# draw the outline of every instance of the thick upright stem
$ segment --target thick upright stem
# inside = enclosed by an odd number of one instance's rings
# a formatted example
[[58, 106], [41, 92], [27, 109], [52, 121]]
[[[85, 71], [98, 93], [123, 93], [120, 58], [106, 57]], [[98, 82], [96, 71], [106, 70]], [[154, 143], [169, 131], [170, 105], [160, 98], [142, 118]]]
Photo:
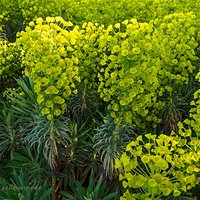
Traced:
[[[56, 187], [56, 183], [55, 168], [56, 161], [55, 160], [55, 155], [57, 155], [58, 154], [57, 149], [58, 148], [54, 145], [53, 145], [50, 147], [54, 149], [50, 149], [52, 150], [52, 154], [51, 158], [53, 158], [53, 160], [51, 160], [50, 165], [52, 172], [52, 191], [53, 189], [51, 199], [53, 200], [57, 200]], [[53, 143], [55, 142], [54, 133], [55, 135], [55, 131], [54, 122], [52, 118], [50, 126], [50, 136]]]
[[56, 189], [56, 178], [54, 174], [52, 174], [52, 190], [53, 188], [52, 195], [52, 200], [57, 200]]

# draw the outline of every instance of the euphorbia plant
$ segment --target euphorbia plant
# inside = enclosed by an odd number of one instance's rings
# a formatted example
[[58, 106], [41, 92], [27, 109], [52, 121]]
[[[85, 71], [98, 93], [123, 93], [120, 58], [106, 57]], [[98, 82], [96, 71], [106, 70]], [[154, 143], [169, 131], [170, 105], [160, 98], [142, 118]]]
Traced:
[[133, 141], [127, 145], [126, 152], [122, 155], [120, 159], [116, 159], [115, 167], [120, 170], [119, 178], [122, 182], [123, 186], [126, 190], [124, 194], [120, 199], [122, 200], [129, 199], [142, 199], [140, 200], [160, 199], [171, 195], [175, 197], [179, 196], [183, 192], [185, 192], [199, 183], [200, 179], [197, 175], [200, 170], [199, 160], [200, 158], [200, 143], [199, 139], [191, 136], [191, 129], [186, 130], [180, 122], [179, 125], [179, 135], [173, 133], [169, 136], [163, 134], [159, 136], [151, 134], [147, 134], [143, 136], [139, 136]]
[[24, 53], [22, 65], [26, 65], [24, 73], [33, 80], [34, 84], [34, 90], [37, 95], [37, 102], [42, 108], [41, 113], [46, 116], [48, 120], [53, 119], [61, 115], [65, 112], [66, 108], [66, 101], [72, 93], [77, 93], [76, 84], [80, 82], [80, 78], [78, 74], [78, 58], [72, 55], [73, 47], [76, 43], [79, 33], [76, 28], [69, 32], [69, 30], [73, 23], [64, 21], [61, 17], [47, 17], [45, 22], [42, 18], [37, 18], [35, 22], [30, 22], [29, 26], [26, 28], [26, 32], [21, 32], [20, 35], [21, 37], [16, 41], [17, 45], [22, 46], [22, 50]]

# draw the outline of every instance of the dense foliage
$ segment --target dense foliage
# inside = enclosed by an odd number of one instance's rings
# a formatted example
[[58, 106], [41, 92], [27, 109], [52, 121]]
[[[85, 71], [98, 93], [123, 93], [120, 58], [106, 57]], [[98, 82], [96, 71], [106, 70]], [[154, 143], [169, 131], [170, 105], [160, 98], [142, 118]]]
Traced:
[[167, 199], [200, 198], [198, 193], [200, 181], [199, 176], [200, 168], [199, 164], [200, 152], [199, 146], [200, 126], [200, 67], [199, 63], [200, 49], [200, 2], [196, 0], [191, 1], [185, 0], [123, 0], [119, 1], [103, 0], [9, 0], [2, 0], [0, 4], [0, 147], [0, 199], [84, 199]]

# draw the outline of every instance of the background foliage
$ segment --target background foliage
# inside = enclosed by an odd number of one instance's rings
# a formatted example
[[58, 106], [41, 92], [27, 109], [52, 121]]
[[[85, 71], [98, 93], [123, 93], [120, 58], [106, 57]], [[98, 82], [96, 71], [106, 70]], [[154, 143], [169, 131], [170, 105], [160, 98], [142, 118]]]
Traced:
[[[0, 199], [97, 199], [138, 199], [170, 199], [199, 198], [199, 177], [200, 89], [199, 55], [200, 18], [199, 14], [200, 4], [199, 0], [149, 0], [145, 1], [117, 0], [59, 0], [25, 0], [10, 1], [2, 0], [0, 4], [0, 138]], [[154, 159], [159, 159], [158, 165]]]

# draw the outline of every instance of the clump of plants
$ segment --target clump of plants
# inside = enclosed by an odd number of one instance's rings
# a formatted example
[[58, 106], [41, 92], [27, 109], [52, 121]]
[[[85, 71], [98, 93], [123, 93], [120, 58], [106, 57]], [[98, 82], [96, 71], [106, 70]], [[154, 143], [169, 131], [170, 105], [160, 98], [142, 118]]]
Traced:
[[55, 200], [59, 199], [104, 200], [114, 199], [141, 200], [182, 199], [184, 195], [199, 196], [195, 192], [200, 182], [199, 174], [200, 170], [200, 105], [199, 38], [200, 34], [199, 11], [200, 5], [199, 0], [141, 0], [135, 1], [129, 0], [55, 0], [0, 0], [0, 143], [0, 199]]

